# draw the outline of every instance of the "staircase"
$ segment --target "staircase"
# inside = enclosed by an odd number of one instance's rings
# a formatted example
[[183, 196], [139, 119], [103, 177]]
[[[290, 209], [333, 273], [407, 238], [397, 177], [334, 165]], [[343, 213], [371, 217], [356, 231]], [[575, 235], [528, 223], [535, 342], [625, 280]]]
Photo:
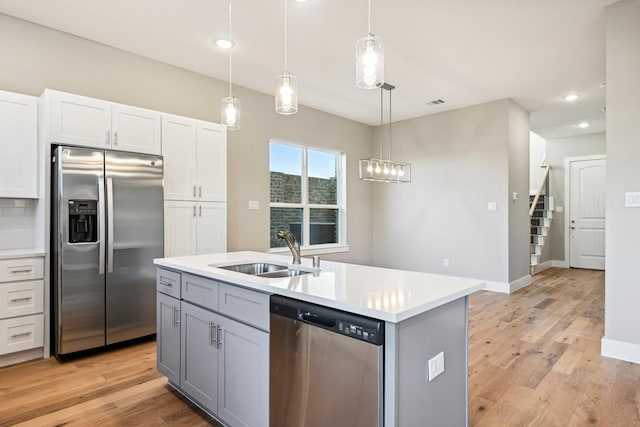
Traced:
[[[546, 240], [553, 216], [553, 199], [546, 195], [540, 195], [530, 218], [530, 228], [531, 232], [530, 241], [530, 265], [532, 269], [539, 264], [539, 260]], [[531, 208], [536, 195], [530, 195], [530, 206]]]
[[541, 182], [535, 194], [530, 195], [529, 206], [530, 228], [531, 232], [530, 239], [530, 267], [532, 276], [535, 272], [535, 268], [539, 263], [544, 245], [547, 239], [549, 230], [553, 216], [553, 198], [549, 196], [549, 174], [550, 166], [543, 161], [541, 167], [545, 169]]

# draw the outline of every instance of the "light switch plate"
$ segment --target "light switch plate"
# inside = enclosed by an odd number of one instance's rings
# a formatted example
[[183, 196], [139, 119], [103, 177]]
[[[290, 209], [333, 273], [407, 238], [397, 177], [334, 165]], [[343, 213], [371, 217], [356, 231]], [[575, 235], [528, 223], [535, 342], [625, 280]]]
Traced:
[[625, 207], [640, 207], [640, 192], [625, 192]]
[[435, 378], [444, 372], [444, 352], [440, 352], [435, 356], [428, 361], [428, 373], [427, 378], [429, 382], [433, 381]]
[[249, 200], [248, 203], [248, 209], [251, 210], [259, 210], [259, 201], [251, 200]]

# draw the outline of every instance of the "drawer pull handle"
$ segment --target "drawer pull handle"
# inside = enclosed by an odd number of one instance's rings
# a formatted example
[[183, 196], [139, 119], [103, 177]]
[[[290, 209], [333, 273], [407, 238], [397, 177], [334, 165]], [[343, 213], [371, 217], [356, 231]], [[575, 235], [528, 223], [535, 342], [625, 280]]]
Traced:
[[12, 304], [13, 303], [21, 301], [28, 301], [33, 299], [33, 297], [24, 297], [22, 298], [16, 298], [11, 300]]
[[217, 347], [217, 334], [218, 330], [216, 325], [212, 322], [209, 322], [209, 344]]
[[216, 347], [220, 347], [223, 343], [223, 342], [220, 338], [222, 332], [222, 328], [218, 325], [217, 327], [216, 325], [216, 334], [215, 332], [216, 338]]
[[180, 309], [176, 308], [178, 307], [173, 307], [173, 313], [174, 319], [173, 317], [174, 325], [177, 327], [180, 323]]
[[15, 270], [11, 270], [11, 273], [14, 274], [29, 273], [33, 272], [33, 269], [31, 268], [27, 269], [23, 269]]
[[15, 334], [11, 335], [11, 338], [16, 338], [28, 336], [32, 335], [32, 332], [24, 332], [26, 333]]
[[161, 280], [160, 284], [165, 286], [172, 287], [173, 287], [173, 283], [162, 281]]

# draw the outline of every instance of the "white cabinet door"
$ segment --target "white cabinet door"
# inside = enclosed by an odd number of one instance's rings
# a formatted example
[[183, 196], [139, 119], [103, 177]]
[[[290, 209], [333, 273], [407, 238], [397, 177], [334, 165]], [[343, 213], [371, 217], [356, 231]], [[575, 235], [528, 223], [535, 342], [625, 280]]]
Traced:
[[164, 253], [164, 257], [170, 257], [192, 255], [196, 255], [196, 202], [176, 201], [169, 200], [164, 202], [164, 240], [165, 244]]
[[112, 148], [118, 150], [141, 153], [161, 155], [161, 118], [160, 113], [144, 109], [118, 104], [113, 104], [112, 109]]
[[106, 101], [54, 91], [46, 90], [45, 94], [50, 110], [50, 143], [75, 145], [99, 148], [111, 148], [111, 103]]
[[226, 208], [227, 204], [223, 202], [202, 202], [197, 204], [197, 208], [196, 253], [198, 255], [212, 253], [219, 253], [226, 252], [226, 223]]
[[215, 339], [217, 332], [217, 326], [218, 315], [183, 301], [181, 305], [181, 368], [180, 385], [183, 390], [212, 413], [217, 413], [218, 387], [218, 351]]
[[219, 336], [220, 343], [219, 347], [218, 410], [218, 416], [230, 426], [268, 427], [269, 423], [269, 334], [227, 318], [220, 315], [219, 322], [221, 328]]
[[224, 202], [227, 198], [227, 167], [227, 139], [226, 128], [221, 125], [207, 122], [197, 121], [197, 160], [196, 169], [197, 171], [198, 199], [204, 201], [215, 201]]
[[162, 150], [164, 158], [164, 200], [195, 200], [197, 192], [196, 173], [196, 121], [178, 116], [162, 115]]
[[180, 300], [158, 292], [156, 295], [157, 301], [157, 369], [168, 377], [169, 381], [177, 385], [180, 384], [180, 321]]
[[0, 91], [0, 197], [15, 198], [38, 198], [37, 118], [37, 98], [29, 96]]

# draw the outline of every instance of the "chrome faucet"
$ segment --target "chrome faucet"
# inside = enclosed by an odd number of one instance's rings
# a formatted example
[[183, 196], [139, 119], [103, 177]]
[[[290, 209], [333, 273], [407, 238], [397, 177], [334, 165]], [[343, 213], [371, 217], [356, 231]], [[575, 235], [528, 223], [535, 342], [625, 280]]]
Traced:
[[294, 234], [290, 230], [282, 229], [277, 232], [277, 237], [284, 240], [291, 251], [293, 258], [293, 264], [301, 264], [300, 246]]

